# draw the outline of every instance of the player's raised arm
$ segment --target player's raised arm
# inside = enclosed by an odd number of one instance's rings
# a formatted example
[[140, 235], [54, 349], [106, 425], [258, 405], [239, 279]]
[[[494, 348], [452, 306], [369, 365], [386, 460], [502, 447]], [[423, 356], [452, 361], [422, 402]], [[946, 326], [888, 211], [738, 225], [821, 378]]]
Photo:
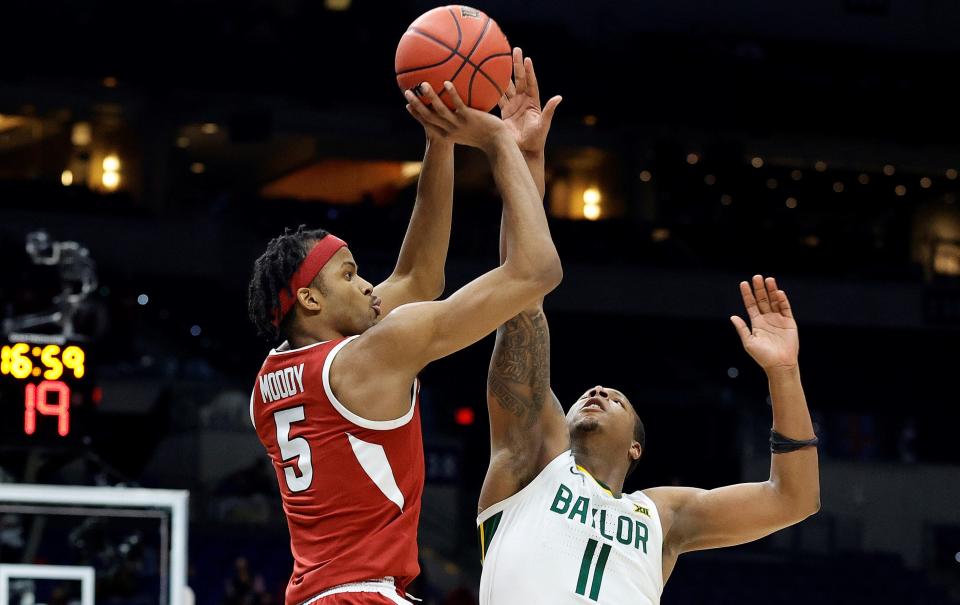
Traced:
[[442, 294], [444, 286], [444, 269], [449, 243], [452, 214], [454, 156], [454, 143], [446, 137], [444, 132], [418, 119], [424, 127], [426, 135], [426, 147], [418, 184], [416, 200], [395, 268], [388, 278], [374, 288], [374, 294], [382, 299], [381, 314], [386, 315], [393, 309], [407, 303], [435, 299]]
[[538, 305], [520, 313], [498, 328], [496, 340], [488, 371], [487, 386], [487, 403], [490, 420], [491, 457], [478, 504], [480, 511], [515, 494], [560, 453], [569, 448], [569, 436], [562, 408], [550, 386], [550, 341], [549, 328], [542, 306]]
[[498, 101], [502, 118], [516, 139], [542, 199], [545, 193], [545, 144], [555, 112], [562, 99], [559, 95], [551, 97], [541, 109], [539, 85], [531, 57], [524, 57], [521, 48], [513, 48], [513, 79], [508, 86], [507, 93]]
[[442, 131], [450, 141], [480, 148], [489, 157], [497, 186], [502, 196], [509, 228], [515, 233], [501, 266], [477, 278], [443, 301], [416, 303], [398, 308], [341, 353], [334, 364], [333, 372], [338, 366], [377, 368], [379, 388], [388, 389], [406, 388], [418, 372], [430, 361], [446, 356], [479, 340], [510, 318], [533, 304], [558, 285], [562, 277], [560, 261], [550, 235], [542, 204], [535, 185], [516, 142], [500, 118], [466, 107], [450, 83], [447, 89], [455, 105], [455, 111], [449, 111], [431, 90], [426, 95], [432, 107], [428, 108], [410, 92], [406, 98], [420, 118]]
[[740, 289], [750, 322], [750, 328], [739, 316], [731, 318], [747, 352], [765, 371], [768, 378], [773, 410], [773, 431], [771, 435], [771, 471], [768, 481], [733, 485], [711, 490], [669, 487], [655, 488], [645, 491], [660, 507], [665, 526], [665, 551], [677, 555], [689, 551], [735, 545], [755, 540], [800, 521], [818, 511], [820, 507], [818, 461], [814, 432], [800, 380], [798, 365], [799, 344], [797, 326], [786, 294], [778, 288], [775, 279], [758, 276], [753, 276], [752, 285], [742, 281]]
[[[550, 386], [550, 342], [549, 329], [541, 300], [499, 327], [488, 371], [487, 398], [491, 436], [491, 457], [478, 505], [481, 510], [516, 493], [555, 456], [569, 447], [569, 437], [562, 408]], [[553, 97], [542, 111], [532, 59], [525, 59], [520, 48], [513, 50], [514, 80], [500, 103], [501, 115], [517, 141], [542, 199], [545, 190], [544, 173], [544, 149], [552, 118], [561, 97]], [[501, 261], [505, 260], [510, 239], [516, 236], [505, 210], [501, 223], [500, 245]]]

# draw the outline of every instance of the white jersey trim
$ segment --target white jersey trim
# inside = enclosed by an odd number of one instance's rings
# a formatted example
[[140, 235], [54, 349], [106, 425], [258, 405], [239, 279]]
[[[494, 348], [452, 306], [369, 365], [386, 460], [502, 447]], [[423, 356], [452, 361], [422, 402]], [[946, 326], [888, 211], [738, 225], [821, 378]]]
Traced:
[[344, 593], [376, 593], [381, 595], [398, 604], [408, 604], [408, 601], [400, 597], [397, 591], [392, 576], [378, 580], [374, 580], [350, 583], [336, 586], [325, 591], [301, 603], [301, 605], [310, 605], [327, 596]]
[[250, 399], [249, 410], [251, 422], [256, 432], [256, 428], [257, 429], [255, 421], [254, 410], [254, 400], [255, 398], [256, 386], [251, 393]]
[[[268, 356], [283, 355], [301, 352], [316, 346], [328, 343], [329, 341], [322, 341], [303, 346], [303, 347], [280, 350], [277, 348], [269, 350]], [[290, 345], [288, 341], [284, 341], [280, 346], [281, 347]]]
[[409, 423], [414, 414], [417, 394], [419, 389], [418, 380], [414, 379], [411, 391], [411, 402], [409, 410], [401, 417], [391, 420], [377, 421], [364, 418], [351, 411], [339, 401], [333, 392], [330, 382], [330, 370], [333, 360], [343, 347], [359, 336], [351, 336], [334, 347], [327, 356], [322, 371], [322, 381], [325, 392], [332, 405], [346, 420], [360, 427], [375, 430], [390, 430], [399, 428]]
[[393, 471], [382, 445], [370, 443], [357, 438], [346, 432], [350, 444], [356, 458], [367, 475], [386, 498], [398, 506], [401, 512], [404, 510], [405, 499], [397, 484]]
[[478, 514], [476, 522], [478, 527], [485, 521], [494, 515], [504, 510], [512, 504], [522, 499], [526, 494], [535, 490], [539, 484], [547, 480], [546, 478], [554, 468], [565, 466], [569, 462], [573, 460], [570, 450], [568, 449], [558, 455], [545, 466], [531, 482], [514, 494], [488, 507]]

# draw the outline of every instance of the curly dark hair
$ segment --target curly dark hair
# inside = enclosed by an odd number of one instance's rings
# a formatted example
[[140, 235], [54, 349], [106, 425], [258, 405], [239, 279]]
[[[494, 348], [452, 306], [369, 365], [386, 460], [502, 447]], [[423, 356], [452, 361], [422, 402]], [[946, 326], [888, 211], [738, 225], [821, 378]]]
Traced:
[[292, 313], [287, 314], [278, 327], [273, 325], [276, 309], [280, 307], [279, 296], [282, 289], [289, 289], [289, 282], [315, 243], [327, 236], [328, 232], [322, 229], [307, 229], [305, 225], [300, 225], [295, 231], [288, 228], [279, 236], [269, 242], [265, 251], [255, 262], [252, 276], [248, 288], [248, 315], [260, 335], [272, 342], [276, 342], [283, 335], [287, 335], [287, 329]]

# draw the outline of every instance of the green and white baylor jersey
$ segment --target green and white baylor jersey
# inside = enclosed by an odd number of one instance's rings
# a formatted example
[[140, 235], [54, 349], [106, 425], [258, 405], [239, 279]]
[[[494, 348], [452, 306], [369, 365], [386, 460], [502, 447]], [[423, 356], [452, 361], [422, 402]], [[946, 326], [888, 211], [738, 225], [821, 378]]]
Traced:
[[480, 605], [515, 605], [581, 603], [652, 605], [659, 604], [663, 586], [661, 557], [663, 536], [658, 510], [652, 500], [639, 491], [616, 497], [577, 463], [569, 449], [550, 462], [532, 482], [512, 496], [484, 510], [477, 519], [483, 567], [480, 588]]

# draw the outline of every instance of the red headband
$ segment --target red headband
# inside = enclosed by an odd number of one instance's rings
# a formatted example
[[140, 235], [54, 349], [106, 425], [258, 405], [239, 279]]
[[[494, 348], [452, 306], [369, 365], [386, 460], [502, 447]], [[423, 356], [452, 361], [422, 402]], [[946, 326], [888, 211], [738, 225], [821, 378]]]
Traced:
[[274, 326], [278, 326], [282, 320], [293, 307], [295, 303], [297, 291], [301, 288], [309, 286], [319, 272], [339, 249], [347, 246], [346, 242], [329, 233], [319, 241], [308, 254], [292, 277], [289, 283], [289, 289], [282, 289], [279, 293], [280, 306], [275, 311], [275, 316], [273, 322]]

